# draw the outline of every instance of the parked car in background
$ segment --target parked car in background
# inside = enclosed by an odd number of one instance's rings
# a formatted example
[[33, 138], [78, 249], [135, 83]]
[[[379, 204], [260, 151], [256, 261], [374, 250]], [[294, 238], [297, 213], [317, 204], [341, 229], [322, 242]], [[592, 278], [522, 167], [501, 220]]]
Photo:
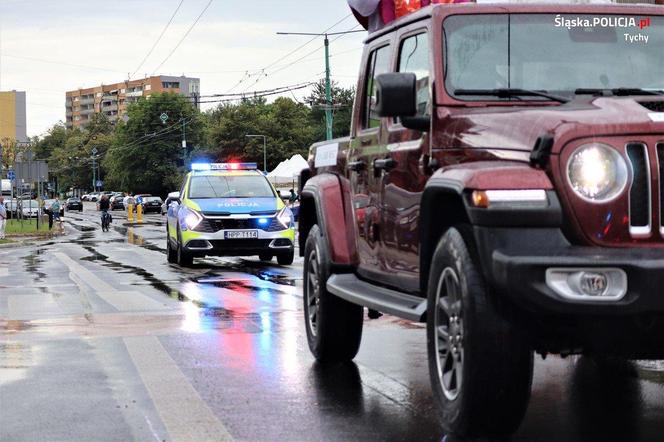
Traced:
[[[43, 209], [44, 209], [44, 213], [47, 214], [51, 212], [51, 207], [55, 200], [56, 199], [46, 199], [48, 200], [44, 200], [44, 204]], [[63, 204], [61, 204], [60, 207], [60, 217], [64, 216], [65, 209]]]
[[24, 218], [36, 218], [39, 213], [39, 202], [36, 200], [25, 199], [20, 201], [21, 206], [20, 208], [20, 212]]
[[164, 215], [168, 212], [168, 207], [174, 202], [179, 201], [180, 197], [180, 193], [181, 192], [177, 191], [176, 192], [172, 192], [168, 194], [167, 198], [162, 205], [161, 210], [161, 214]]
[[15, 218], [17, 215], [18, 200], [15, 198], [13, 199], [9, 199], [5, 201], [5, 206], [7, 213], [8, 218]]
[[82, 212], [83, 210], [83, 205], [81, 199], [73, 197], [66, 200], [65, 205], [64, 205], [67, 211], [77, 211]]
[[160, 197], [149, 196], [143, 198], [143, 211], [146, 213], [152, 212], [156, 213], [160, 213], [162, 209], [163, 201]]
[[122, 194], [118, 194], [110, 198], [110, 206], [111, 210], [125, 210], [124, 202], [123, 201], [124, 197]]

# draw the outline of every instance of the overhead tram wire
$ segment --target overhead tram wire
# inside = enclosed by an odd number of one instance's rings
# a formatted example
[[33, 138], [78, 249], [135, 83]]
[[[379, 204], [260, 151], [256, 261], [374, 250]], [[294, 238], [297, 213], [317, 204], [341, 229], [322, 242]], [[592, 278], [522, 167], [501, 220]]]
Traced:
[[[288, 64], [285, 65], [265, 75], [265, 77], [281, 72], [304, 60], [305, 59], [310, 56], [325, 48], [325, 46], [323, 45], [310, 52]], [[313, 39], [314, 40], [324, 35], [333, 36], [337, 36], [329, 42], [330, 44], [351, 33], [364, 32], [364, 30], [356, 30], [360, 25], [358, 24], [349, 30], [337, 33], [328, 33], [324, 32], [316, 35]], [[252, 87], [259, 83], [264, 77], [260, 77], [252, 84], [246, 88]], [[300, 35], [297, 33], [290, 33], [296, 35]]]
[[173, 49], [160, 64], [156, 67], [152, 73], [153, 76], [170, 58], [177, 50], [197, 24], [211, 5], [214, 0], [209, 0], [209, 1], [193, 23], [186, 32]]
[[[236, 84], [232, 88], [227, 91], [227, 94], [231, 92], [243, 83], [248, 80], [257, 75], [265, 74], [265, 71], [271, 68], [279, 63], [302, 49], [307, 46], [311, 43], [316, 40], [317, 37], [315, 37], [301, 45], [284, 55], [274, 61], [261, 69], [256, 70], [256, 74], [247, 75]], [[344, 17], [326, 29], [326, 32], [332, 29], [348, 19], [350, 17], [354, 14], [349, 14]], [[257, 81], [244, 90], [246, 90], [256, 84], [260, 81], [261, 77], [259, 77]], [[249, 71], [245, 71], [248, 73]]]
[[151, 55], [158, 44], [161, 40], [168, 29], [172, 23], [174, 19], [184, 2], [184, 0], [180, 0], [179, 4], [171, 16], [168, 22], [157, 39], [154, 43], [151, 48], [138, 66], [130, 76], [130, 79], [135, 76], [138, 71], [140, 70]]

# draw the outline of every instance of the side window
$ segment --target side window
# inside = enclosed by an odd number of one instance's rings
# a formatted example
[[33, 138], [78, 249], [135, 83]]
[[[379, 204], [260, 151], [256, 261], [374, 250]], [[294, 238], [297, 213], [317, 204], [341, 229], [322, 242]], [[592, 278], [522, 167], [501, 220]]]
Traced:
[[417, 110], [418, 115], [426, 115], [430, 114], [430, 95], [429, 86], [430, 80], [429, 45], [427, 33], [422, 33], [408, 37], [402, 41], [399, 56], [398, 72], [402, 72], [415, 73], [417, 80]]
[[390, 72], [390, 46], [385, 46], [375, 50], [370, 54], [369, 59], [367, 73], [365, 93], [363, 128], [374, 128], [380, 126], [380, 119], [376, 114], [375, 110], [376, 98], [376, 88], [374, 80], [378, 75]]

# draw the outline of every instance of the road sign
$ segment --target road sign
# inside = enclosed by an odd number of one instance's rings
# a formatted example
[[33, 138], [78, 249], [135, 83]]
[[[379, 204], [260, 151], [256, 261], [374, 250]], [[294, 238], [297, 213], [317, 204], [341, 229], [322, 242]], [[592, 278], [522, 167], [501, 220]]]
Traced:
[[96, 183], [96, 187], [101, 188], [103, 185], [103, 181], [99, 180], [97, 180]]
[[160, 121], [161, 120], [163, 124], [167, 124], [166, 123], [169, 118], [167, 114], [166, 113], [162, 113], [160, 117]]
[[95, 155], [98, 153], [98, 152], [97, 148], [93, 148], [92, 150], [92, 154]]
[[16, 177], [15, 172], [13, 170], [9, 170], [7, 173], [7, 178], [12, 181], [14, 181]]

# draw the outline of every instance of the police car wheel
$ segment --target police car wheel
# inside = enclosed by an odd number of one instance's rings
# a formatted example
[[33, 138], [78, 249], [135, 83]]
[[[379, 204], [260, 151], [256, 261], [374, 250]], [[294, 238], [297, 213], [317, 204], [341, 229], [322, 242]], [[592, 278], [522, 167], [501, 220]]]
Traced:
[[294, 259], [294, 251], [290, 251], [290, 252], [283, 254], [281, 254], [277, 255], [277, 261], [279, 265], [290, 265], [293, 263]]
[[326, 363], [343, 362], [352, 360], [356, 355], [359, 349], [362, 333], [364, 308], [344, 300], [328, 292], [326, 288], [326, 282], [330, 274], [330, 261], [326, 242], [318, 226], [314, 225], [310, 231], [305, 245], [305, 259], [303, 268], [304, 290], [304, 315], [308, 344], [311, 352], [318, 361]]
[[268, 262], [272, 260], [273, 256], [272, 254], [266, 253], [262, 253], [260, 254], [259, 255], [259, 259], [262, 261]]
[[177, 258], [177, 264], [183, 267], [190, 267], [193, 263], [193, 256], [189, 253], [183, 249], [181, 235], [178, 229], [178, 242], [176, 254]]
[[171, 242], [170, 233], [168, 227], [167, 228], [167, 239], [166, 237], [167, 245], [167, 261], [170, 263], [176, 263], [177, 261], [177, 251], [173, 249]]

